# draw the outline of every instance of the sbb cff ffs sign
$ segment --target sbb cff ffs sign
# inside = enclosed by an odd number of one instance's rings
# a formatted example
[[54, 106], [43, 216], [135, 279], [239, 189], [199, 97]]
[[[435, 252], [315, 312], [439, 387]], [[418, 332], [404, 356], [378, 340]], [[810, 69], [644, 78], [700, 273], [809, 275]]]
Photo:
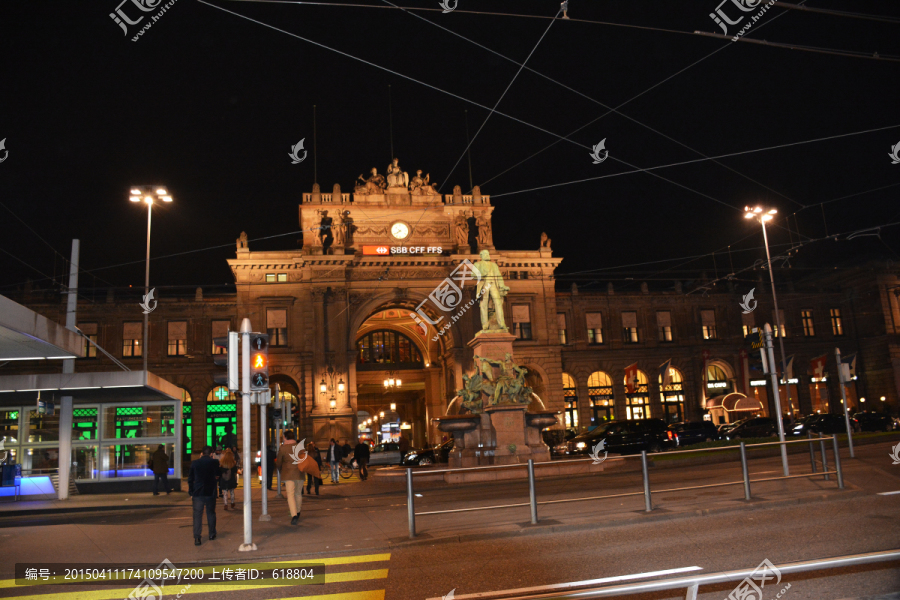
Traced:
[[269, 336], [266, 334], [252, 333], [250, 337], [250, 387], [251, 391], [269, 391], [268, 356]]

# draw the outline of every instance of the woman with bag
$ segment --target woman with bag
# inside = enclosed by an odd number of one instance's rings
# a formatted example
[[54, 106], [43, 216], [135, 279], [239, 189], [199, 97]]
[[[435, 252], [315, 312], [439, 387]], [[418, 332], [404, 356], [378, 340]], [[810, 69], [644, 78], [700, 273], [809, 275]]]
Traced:
[[230, 449], [226, 449], [222, 454], [219, 464], [219, 486], [224, 500], [225, 510], [235, 510], [235, 500], [234, 491], [237, 486], [237, 467], [234, 455]]

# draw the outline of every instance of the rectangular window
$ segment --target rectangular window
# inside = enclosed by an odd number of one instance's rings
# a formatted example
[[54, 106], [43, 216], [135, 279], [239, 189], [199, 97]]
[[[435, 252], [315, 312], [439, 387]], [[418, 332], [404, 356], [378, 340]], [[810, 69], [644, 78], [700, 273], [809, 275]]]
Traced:
[[[786, 337], [786, 326], [784, 317], [784, 313], [783, 309], [779, 309], [776, 317], [776, 313], [773, 309], [773, 322], [773, 331], [774, 337]], [[777, 325], [780, 324], [780, 327]]]
[[811, 309], [801, 310], [802, 323], [803, 329], [803, 333], [805, 337], [815, 337], [815, 331], [812, 311]]
[[[226, 337], [230, 329], [230, 321], [226, 320], [215, 320], [211, 322], [211, 338], [216, 339], [214, 338]], [[211, 341], [211, 354], [224, 354], [227, 352], [225, 348], [215, 346], [214, 342]]]
[[673, 341], [671, 321], [671, 315], [670, 311], [657, 311], [657, 320], [659, 336], [659, 341], [664, 342], [669, 342]]
[[137, 357], [142, 356], [142, 323], [138, 322], [125, 322], [123, 329], [123, 357]]
[[[97, 358], [97, 348], [94, 344], [96, 344], [98, 340], [98, 323], [81, 323], [77, 325], [87, 339], [83, 339], [84, 355], [85, 358]], [[88, 340], [95, 342], [92, 345]]]
[[841, 313], [840, 309], [835, 308], [830, 310], [830, 317], [834, 336], [844, 336]]
[[717, 338], [716, 331], [716, 327], [715, 310], [701, 310], [702, 335], [704, 340], [713, 340]]
[[286, 309], [270, 309], [266, 311], [267, 323], [267, 330], [269, 337], [269, 342], [270, 346], [287, 346], [287, 334]]
[[512, 311], [514, 330], [514, 335], [523, 340], [528, 340], [532, 339], [532, 334], [530, 316], [530, 305], [526, 304], [512, 304]]
[[744, 337], [750, 334], [750, 333], [756, 326], [754, 317], [752, 312], [744, 315], [742, 312], [742, 329]]
[[285, 273], [278, 273], [277, 276], [277, 282], [282, 283], [287, 282], [287, 274]]
[[558, 324], [559, 338], [559, 343], [564, 345], [567, 344], [566, 313], [557, 313]]
[[268, 283], [272, 283], [276, 282], [276, 274], [274, 273], [267, 273], [266, 276], [266, 282]]
[[187, 321], [172, 321], [168, 323], [168, 356], [184, 356], [187, 352]]
[[639, 340], [637, 322], [637, 312], [622, 312], [623, 339], [625, 343], [637, 343]]
[[586, 315], [586, 321], [589, 344], [603, 344], [602, 313], [598, 312], [588, 312]]

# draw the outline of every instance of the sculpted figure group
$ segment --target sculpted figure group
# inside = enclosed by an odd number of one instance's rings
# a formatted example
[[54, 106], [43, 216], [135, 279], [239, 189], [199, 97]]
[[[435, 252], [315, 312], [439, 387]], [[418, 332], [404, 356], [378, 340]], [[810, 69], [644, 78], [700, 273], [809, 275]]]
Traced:
[[[483, 412], [485, 407], [506, 404], [529, 404], [533, 396], [533, 389], [526, 384], [527, 369], [519, 366], [514, 363], [510, 354], [506, 353], [503, 361], [475, 355], [476, 371], [473, 375], [463, 375], [464, 388], [456, 392], [463, 399], [462, 405], [470, 413], [477, 414]], [[495, 378], [493, 374], [493, 367], [499, 368], [500, 375]]]
[[399, 159], [394, 158], [386, 169], [387, 177], [378, 173], [376, 168], [372, 168], [369, 177], [365, 179], [361, 173], [356, 180], [355, 193], [363, 195], [374, 194], [382, 194], [389, 188], [403, 188], [415, 195], [437, 195], [437, 183], [430, 183], [430, 175], [426, 173], [423, 178], [421, 170], [417, 170], [415, 176], [410, 179], [409, 175], [399, 167]]

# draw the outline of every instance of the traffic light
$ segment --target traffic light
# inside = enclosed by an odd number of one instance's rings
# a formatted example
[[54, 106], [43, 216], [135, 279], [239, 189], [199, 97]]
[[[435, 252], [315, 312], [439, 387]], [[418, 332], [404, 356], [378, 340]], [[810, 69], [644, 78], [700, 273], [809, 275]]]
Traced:
[[268, 352], [269, 338], [268, 334], [250, 333], [250, 391], [269, 391], [268, 358]]
[[227, 386], [230, 391], [236, 391], [240, 390], [238, 361], [239, 355], [238, 345], [239, 333], [230, 331], [226, 337], [214, 338], [213, 342], [216, 347], [225, 349], [224, 353], [214, 355], [214, 364], [218, 366], [226, 366], [228, 372], [214, 375], [215, 384]]

